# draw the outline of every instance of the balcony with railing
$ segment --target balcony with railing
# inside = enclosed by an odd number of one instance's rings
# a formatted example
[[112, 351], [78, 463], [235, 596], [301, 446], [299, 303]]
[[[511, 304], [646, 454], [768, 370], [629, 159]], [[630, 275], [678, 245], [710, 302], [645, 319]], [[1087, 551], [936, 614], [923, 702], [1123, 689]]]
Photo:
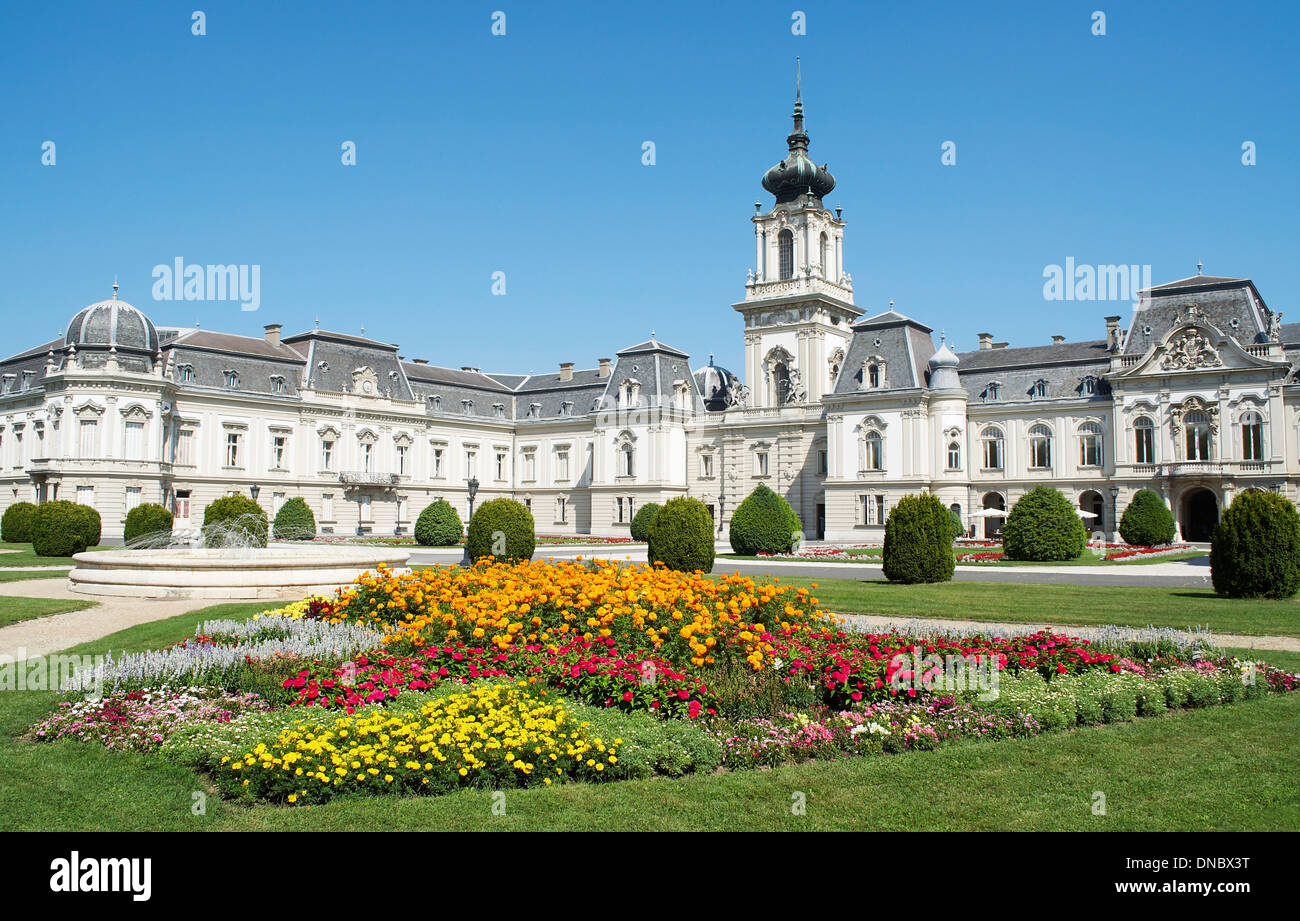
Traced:
[[345, 486], [365, 486], [388, 487], [397, 485], [403, 478], [400, 474], [392, 473], [384, 473], [369, 471], [344, 471], [339, 474], [340, 483]]

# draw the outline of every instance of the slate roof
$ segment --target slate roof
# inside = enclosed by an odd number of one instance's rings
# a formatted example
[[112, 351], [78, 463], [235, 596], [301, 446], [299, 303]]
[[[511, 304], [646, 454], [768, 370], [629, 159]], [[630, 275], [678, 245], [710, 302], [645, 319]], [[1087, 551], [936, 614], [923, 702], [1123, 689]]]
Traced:
[[1194, 303], [1209, 322], [1244, 345], [1266, 340], [1270, 311], [1249, 279], [1212, 276], [1193, 276], [1141, 291], [1123, 346], [1125, 354], [1142, 354], [1168, 332], [1178, 314]]
[[371, 367], [377, 378], [379, 391], [399, 400], [416, 400], [398, 355], [398, 346], [370, 339], [322, 330], [313, 330], [283, 339], [283, 344], [305, 354], [306, 361], [306, 384], [309, 388], [337, 392], [348, 392], [352, 385], [352, 375], [357, 368]]
[[[1015, 348], [982, 349], [958, 353], [958, 375], [972, 402], [1012, 402], [1067, 399], [1088, 397], [1083, 388], [1084, 379], [1091, 376], [1098, 379], [1093, 399], [1108, 399], [1107, 385], [1100, 378], [1109, 371], [1110, 358], [1105, 339]], [[1033, 396], [1034, 386], [1040, 380], [1045, 381], [1047, 390], [1045, 398]], [[995, 401], [989, 392], [989, 383], [999, 383], [999, 393]]]
[[885, 362], [885, 390], [924, 388], [927, 384], [927, 364], [935, 350], [929, 327], [891, 309], [858, 321], [851, 326], [853, 333], [841, 371], [836, 380], [833, 393], [840, 394], [878, 391], [861, 391], [859, 386], [863, 373], [862, 364], [872, 358], [883, 358]]

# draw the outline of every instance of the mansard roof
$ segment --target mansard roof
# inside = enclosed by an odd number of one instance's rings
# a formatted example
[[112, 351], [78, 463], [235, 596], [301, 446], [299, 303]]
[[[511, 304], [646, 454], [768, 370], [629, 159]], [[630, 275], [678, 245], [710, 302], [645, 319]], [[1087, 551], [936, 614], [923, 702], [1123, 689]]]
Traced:
[[1197, 275], [1140, 291], [1128, 332], [1124, 339], [1122, 351], [1126, 354], [1143, 354], [1163, 337], [1186, 313], [1188, 307], [1195, 305], [1198, 313], [1206, 321], [1244, 345], [1266, 340], [1272, 314], [1250, 279]]
[[927, 387], [929, 359], [935, 352], [930, 328], [891, 309], [856, 322], [851, 327], [853, 333], [841, 371], [836, 380], [833, 393], [846, 394], [862, 392], [860, 385], [864, 365], [869, 365], [873, 359], [882, 359], [886, 364], [883, 390], [913, 389]]

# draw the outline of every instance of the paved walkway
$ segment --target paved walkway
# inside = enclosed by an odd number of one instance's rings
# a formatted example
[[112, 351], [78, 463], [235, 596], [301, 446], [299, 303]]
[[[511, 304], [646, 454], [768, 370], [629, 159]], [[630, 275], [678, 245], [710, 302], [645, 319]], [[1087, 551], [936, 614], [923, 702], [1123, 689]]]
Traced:
[[212, 604], [211, 600], [155, 600], [85, 596], [70, 591], [66, 578], [53, 578], [0, 583], [0, 596], [99, 602], [90, 608], [31, 619], [0, 628], [0, 654], [16, 658], [45, 655], [105, 636], [126, 628], [179, 615]]

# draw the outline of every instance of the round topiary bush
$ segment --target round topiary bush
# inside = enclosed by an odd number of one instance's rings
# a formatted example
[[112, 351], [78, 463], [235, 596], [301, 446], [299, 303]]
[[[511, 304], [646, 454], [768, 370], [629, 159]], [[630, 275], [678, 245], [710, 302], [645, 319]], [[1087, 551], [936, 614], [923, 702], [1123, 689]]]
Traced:
[[740, 504], [732, 515], [729, 527], [729, 539], [733, 552], [742, 555], [789, 553], [801, 536], [801, 525], [797, 516], [788, 502], [765, 484], [760, 483]]
[[1030, 490], [1012, 507], [1003, 529], [1003, 543], [1005, 556], [1012, 560], [1037, 561], [1065, 561], [1079, 558], [1086, 544], [1086, 533], [1084, 525], [1073, 504], [1058, 490], [1043, 485]]
[[1300, 515], [1288, 499], [1275, 493], [1252, 490], [1238, 494], [1213, 531], [1210, 558], [1212, 581], [1216, 593], [1230, 597], [1254, 597], [1285, 598], [1293, 596], [1300, 588]]
[[98, 546], [102, 533], [102, 519], [97, 510], [88, 505], [77, 504], [78, 514], [81, 520], [87, 548]]
[[644, 505], [636, 512], [630, 524], [630, 535], [635, 541], [648, 541], [649, 530], [655, 516], [662, 507], [659, 503], [649, 502]]
[[953, 550], [953, 514], [934, 494], [905, 495], [892, 509], [886, 522], [883, 550], [883, 572], [888, 581], [908, 584], [950, 581], [956, 565]]
[[1154, 546], [1171, 543], [1176, 533], [1173, 514], [1155, 491], [1143, 488], [1137, 492], [1124, 510], [1119, 526], [1119, 531], [1123, 540], [1129, 544], [1139, 546]]
[[273, 535], [277, 540], [298, 541], [309, 541], [315, 538], [317, 529], [314, 515], [302, 497], [295, 497], [284, 502], [275, 517], [272, 528]]
[[417, 544], [424, 546], [452, 546], [458, 544], [463, 534], [463, 523], [454, 507], [444, 499], [439, 499], [426, 507], [419, 515], [414, 528], [414, 537]]
[[123, 540], [129, 548], [133, 542], [143, 537], [170, 533], [173, 526], [173, 514], [160, 504], [146, 503], [135, 507], [128, 512], [124, 521]]
[[476, 561], [483, 557], [493, 557], [498, 560], [509, 561], [525, 561], [531, 559], [536, 545], [534, 519], [530, 511], [521, 503], [504, 498], [485, 501], [473, 514], [467, 532], [467, 547], [470, 560]]
[[711, 571], [714, 563], [714, 523], [707, 506], [695, 498], [679, 497], [667, 501], [655, 516], [648, 533], [648, 560], [652, 563], [662, 563], [670, 569], [687, 572], [701, 571], [706, 573]]
[[23, 543], [31, 541], [32, 526], [33, 516], [37, 508], [35, 504], [27, 502], [16, 502], [8, 507], [0, 518], [0, 540], [7, 542]]
[[67, 557], [86, 550], [88, 546], [88, 518], [81, 510], [86, 507], [66, 500], [53, 500], [39, 505], [32, 517], [32, 542], [35, 553], [42, 556]]
[[[268, 528], [267, 515], [260, 505], [250, 498], [237, 494], [217, 499], [206, 507], [204, 513], [205, 543], [208, 547], [228, 546], [232, 544], [265, 547], [267, 543]], [[213, 524], [225, 527], [209, 529]]]

